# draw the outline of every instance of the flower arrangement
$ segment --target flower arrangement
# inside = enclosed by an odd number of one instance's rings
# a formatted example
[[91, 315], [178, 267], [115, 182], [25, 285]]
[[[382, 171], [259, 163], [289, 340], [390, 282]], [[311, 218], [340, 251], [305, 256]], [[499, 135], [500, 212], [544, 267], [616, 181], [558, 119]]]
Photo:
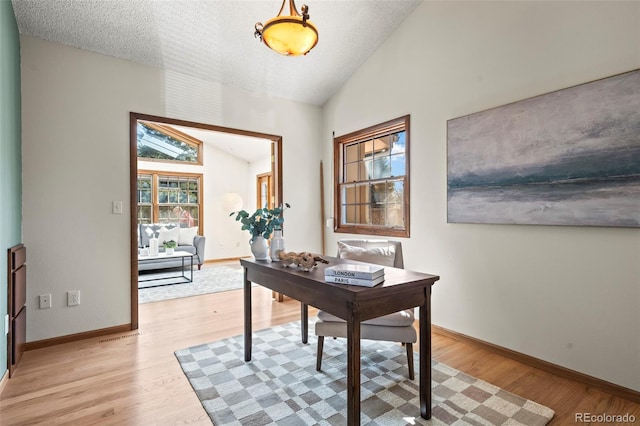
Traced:
[[261, 236], [266, 239], [269, 239], [274, 230], [281, 229], [281, 226], [284, 221], [283, 213], [286, 209], [291, 207], [287, 202], [284, 205], [273, 209], [264, 208], [260, 208], [250, 215], [247, 211], [243, 210], [236, 212], [231, 212], [230, 216], [236, 215], [235, 220], [241, 222], [242, 226], [241, 230], [248, 230], [252, 236], [250, 241], [253, 241], [256, 237]]

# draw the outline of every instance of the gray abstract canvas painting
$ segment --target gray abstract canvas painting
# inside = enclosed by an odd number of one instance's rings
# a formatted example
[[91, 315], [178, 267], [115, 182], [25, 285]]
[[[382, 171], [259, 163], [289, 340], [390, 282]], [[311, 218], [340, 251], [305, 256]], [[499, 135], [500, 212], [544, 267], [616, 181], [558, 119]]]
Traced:
[[640, 227], [640, 69], [608, 78], [576, 86], [447, 121], [447, 143], [448, 223], [473, 223]]

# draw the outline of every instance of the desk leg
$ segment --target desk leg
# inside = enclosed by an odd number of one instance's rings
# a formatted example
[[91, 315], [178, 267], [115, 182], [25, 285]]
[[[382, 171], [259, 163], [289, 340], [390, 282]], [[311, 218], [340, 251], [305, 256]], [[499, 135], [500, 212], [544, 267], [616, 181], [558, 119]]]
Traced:
[[421, 416], [425, 419], [430, 419], [432, 411], [432, 398], [431, 383], [432, 379], [431, 364], [431, 327], [430, 304], [431, 286], [425, 289], [425, 303], [419, 307], [419, 318], [420, 348], [419, 352], [420, 366], [420, 410]]
[[360, 370], [361, 366], [360, 341], [360, 314], [357, 307], [353, 307], [352, 314], [347, 320], [347, 354], [348, 358], [347, 363], [347, 422], [348, 426], [360, 425]]
[[247, 362], [251, 360], [252, 346], [252, 322], [251, 307], [252, 303], [251, 298], [251, 282], [247, 279], [247, 275], [248, 271], [247, 268], [244, 268], [244, 343], [245, 361]]
[[303, 345], [308, 343], [308, 305], [306, 304], [301, 303], [301, 337]]

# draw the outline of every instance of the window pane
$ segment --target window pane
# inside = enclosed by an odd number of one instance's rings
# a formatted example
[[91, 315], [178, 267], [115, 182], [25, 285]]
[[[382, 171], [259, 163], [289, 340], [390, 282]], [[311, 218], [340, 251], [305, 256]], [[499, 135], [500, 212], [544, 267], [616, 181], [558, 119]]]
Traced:
[[404, 216], [404, 211], [403, 204], [399, 203], [392, 203], [387, 205], [387, 213], [386, 222], [387, 226], [404, 227], [404, 222], [403, 218]]
[[137, 130], [137, 156], [141, 158], [168, 160], [194, 163], [198, 163], [198, 147], [175, 138], [164, 133], [156, 128], [150, 127], [142, 123], [138, 123]]
[[151, 192], [149, 191], [138, 191], [138, 202], [141, 203], [151, 203], [152, 201]]
[[348, 163], [356, 162], [356, 161], [360, 160], [359, 151], [360, 146], [358, 143], [346, 146], [345, 151], [345, 162]]
[[345, 223], [352, 224], [357, 223], [357, 206], [353, 205], [349, 205], [344, 207], [345, 215]]
[[370, 206], [365, 204], [360, 204], [358, 210], [358, 223], [361, 224], [371, 224], [371, 210]]
[[341, 204], [355, 204], [357, 201], [357, 196], [356, 189], [355, 185], [351, 185], [347, 186], [342, 186], [342, 191]]
[[138, 224], [143, 224], [152, 223], [151, 212], [151, 206], [138, 206], [137, 211]]
[[375, 156], [373, 163], [373, 174], [372, 179], [378, 179], [392, 176], [391, 175], [389, 160], [389, 156]]
[[373, 162], [372, 158], [368, 158], [363, 161], [364, 168], [365, 170], [363, 174], [361, 175], [363, 180], [367, 179], [372, 179], [373, 177]]
[[391, 155], [390, 160], [391, 165], [390, 170], [390, 176], [402, 176], [406, 174], [406, 165], [404, 152], [400, 154]]
[[375, 204], [381, 204], [387, 201], [388, 184], [387, 183], [380, 183], [371, 185], [371, 202]]
[[374, 149], [376, 153], [387, 153], [389, 152], [392, 141], [392, 135], [389, 135], [375, 139]]
[[385, 225], [385, 209], [384, 205], [381, 207], [372, 208], [372, 210], [371, 215], [372, 213], [371, 223], [374, 225]]
[[406, 152], [405, 151], [405, 141], [406, 133], [407, 132], [403, 131], [392, 135], [392, 143], [391, 154], [402, 153]]
[[360, 163], [352, 163], [346, 165], [346, 172], [344, 182], [354, 182], [360, 180], [358, 179], [358, 175], [359, 167]]
[[404, 199], [404, 181], [394, 181], [390, 189], [390, 193], [388, 199], [389, 202], [395, 202], [402, 203]]

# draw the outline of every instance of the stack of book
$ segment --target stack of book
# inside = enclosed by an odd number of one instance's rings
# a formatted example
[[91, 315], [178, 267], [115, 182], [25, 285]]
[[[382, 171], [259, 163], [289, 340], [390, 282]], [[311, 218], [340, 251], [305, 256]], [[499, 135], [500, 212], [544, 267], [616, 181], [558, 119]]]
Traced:
[[384, 267], [378, 265], [366, 264], [341, 264], [325, 268], [325, 281], [327, 282], [363, 286], [372, 287], [384, 281]]

